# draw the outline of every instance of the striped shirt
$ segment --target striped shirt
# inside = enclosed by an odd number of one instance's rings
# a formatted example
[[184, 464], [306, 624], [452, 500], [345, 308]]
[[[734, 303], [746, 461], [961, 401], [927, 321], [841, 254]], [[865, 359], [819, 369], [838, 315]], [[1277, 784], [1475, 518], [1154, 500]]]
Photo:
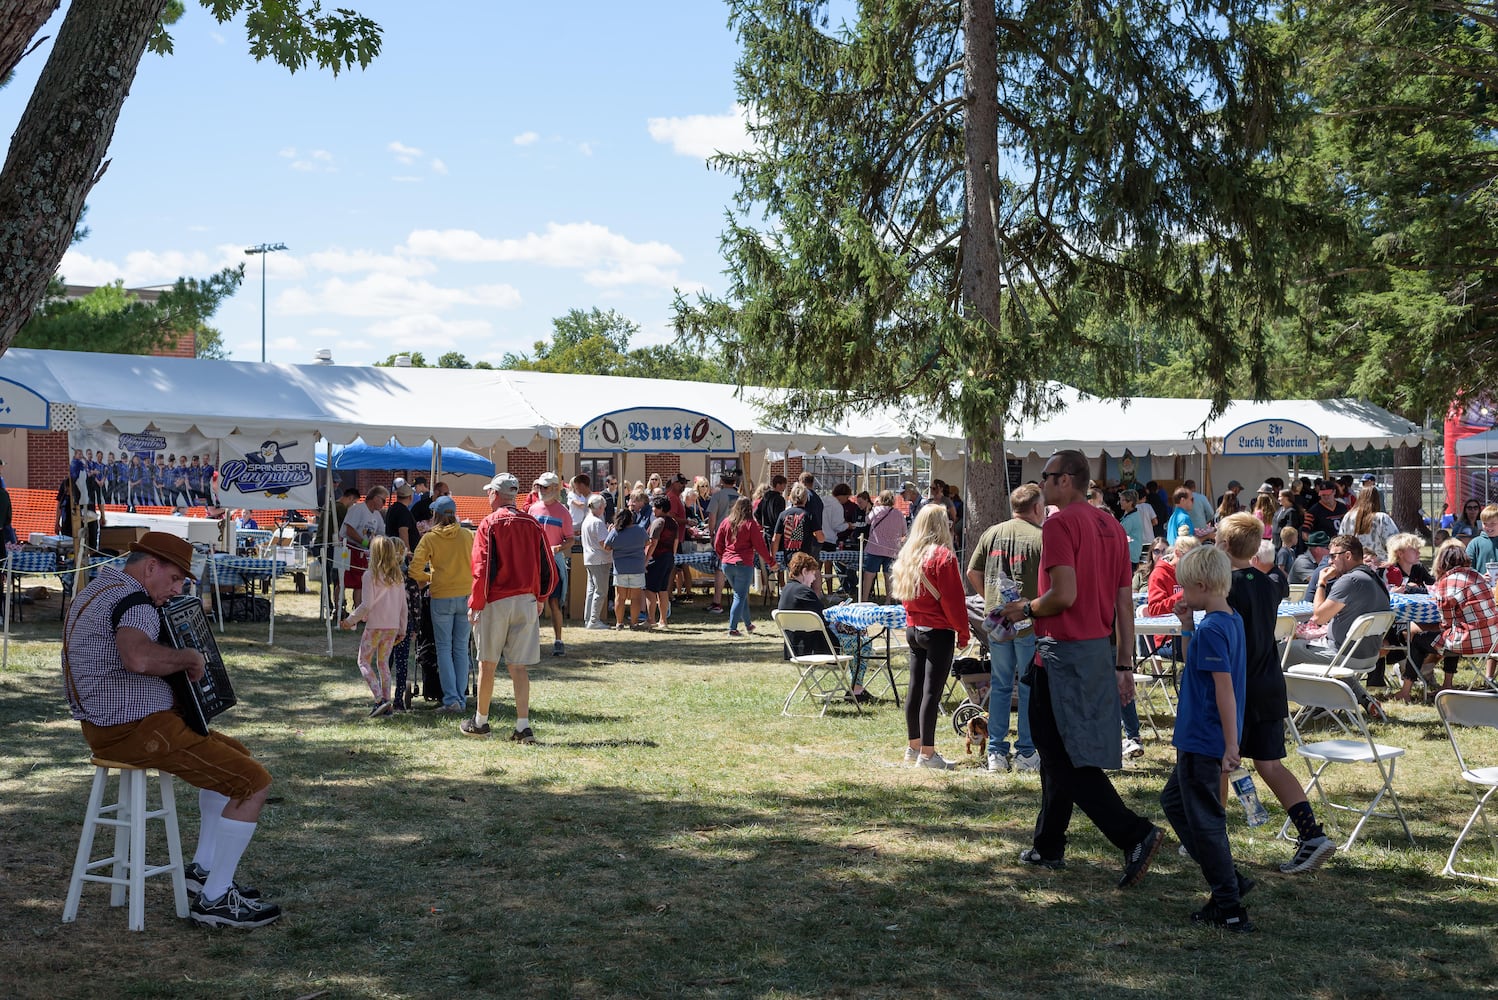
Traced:
[[565, 505], [558, 501], [548, 503], [537, 499], [526, 512], [540, 524], [545, 533], [548, 545], [554, 549], [575, 536], [571, 517]]
[[[168, 684], [163, 678], [132, 673], [125, 668], [115, 640], [116, 628], [113, 620], [116, 607], [132, 594], [147, 594], [139, 582], [115, 566], [102, 566], [96, 578], [74, 598], [65, 626], [63, 654], [64, 688], [73, 718], [99, 726], [121, 725], [173, 707], [175, 698]], [[128, 607], [118, 621], [118, 626], [138, 629], [155, 642], [160, 638], [161, 620], [157, 608], [149, 601]]]

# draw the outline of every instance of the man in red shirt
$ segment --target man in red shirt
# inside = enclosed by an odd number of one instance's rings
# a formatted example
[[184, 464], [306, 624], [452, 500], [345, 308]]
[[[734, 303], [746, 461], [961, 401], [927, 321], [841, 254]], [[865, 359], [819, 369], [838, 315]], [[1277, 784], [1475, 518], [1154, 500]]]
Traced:
[[1103, 769], [1123, 766], [1117, 731], [1121, 705], [1133, 701], [1134, 612], [1127, 535], [1109, 513], [1085, 502], [1090, 480], [1087, 458], [1078, 450], [1053, 453], [1041, 474], [1044, 500], [1059, 510], [1044, 522], [1038, 598], [1009, 602], [1003, 616], [1012, 622], [1032, 617], [1037, 638], [1038, 660], [1031, 672], [1030, 731], [1041, 758], [1042, 802], [1031, 847], [1020, 854], [1021, 862], [1053, 869], [1063, 868], [1066, 836], [1074, 805], [1082, 810], [1111, 842], [1125, 853], [1120, 889], [1141, 881], [1165, 837], [1162, 829], [1125, 806]]
[[553, 656], [562, 656], [565, 652], [563, 640], [563, 606], [568, 590], [568, 562], [573, 540], [576, 534], [569, 510], [561, 498], [561, 480], [555, 472], [546, 472], [536, 480], [537, 498], [528, 508], [527, 513], [540, 524], [545, 534], [556, 569], [556, 587], [546, 598], [554, 631]]
[[475, 716], [460, 723], [463, 734], [483, 738], [491, 734], [488, 718], [497, 661], [503, 655], [513, 684], [517, 718], [510, 740], [527, 744], [536, 743], [528, 718], [529, 686], [528, 667], [539, 661], [538, 614], [547, 594], [554, 588], [556, 573], [545, 534], [537, 521], [516, 509], [515, 500], [520, 485], [513, 474], [500, 473], [485, 486], [492, 509], [476, 530], [472, 558], [473, 584], [469, 604], [469, 621], [474, 627], [480, 672]]

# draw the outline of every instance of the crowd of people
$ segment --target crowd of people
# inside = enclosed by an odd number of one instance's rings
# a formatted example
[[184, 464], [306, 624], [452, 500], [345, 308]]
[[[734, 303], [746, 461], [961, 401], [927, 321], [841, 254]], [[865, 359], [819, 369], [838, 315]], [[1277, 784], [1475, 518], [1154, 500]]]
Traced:
[[[583, 550], [585, 629], [666, 629], [684, 588], [676, 553], [710, 547], [716, 557], [711, 614], [725, 613], [730, 637], [755, 632], [748, 595], [756, 574], [781, 577], [780, 608], [826, 611], [823, 563], [828, 549], [862, 548], [862, 563], [836, 582], [844, 596], [883, 588], [904, 609], [910, 662], [904, 759], [915, 768], [950, 769], [935, 745], [938, 708], [955, 656], [973, 640], [966, 591], [983, 595], [990, 667], [988, 771], [1038, 771], [1041, 796], [1032, 840], [1021, 863], [1061, 870], [1074, 810], [1079, 808], [1122, 853], [1121, 889], [1142, 881], [1165, 838], [1163, 829], [1122, 802], [1107, 773], [1141, 752], [1133, 690], [1135, 590], [1145, 590], [1144, 614], [1179, 616], [1175, 654], [1183, 664], [1175, 729], [1176, 765], [1160, 794], [1162, 812], [1209, 885], [1210, 898], [1191, 920], [1234, 930], [1253, 929], [1242, 900], [1255, 881], [1234, 866], [1226, 833], [1226, 779], [1246, 758], [1279, 799], [1298, 835], [1286, 874], [1315, 870], [1335, 850], [1298, 783], [1284, 767], [1287, 702], [1274, 630], [1276, 608], [1292, 586], [1303, 586], [1317, 632], [1291, 642], [1290, 663], [1325, 663], [1357, 616], [1389, 607], [1389, 591], [1428, 589], [1442, 609], [1440, 626], [1412, 627], [1401, 648], [1405, 698], [1416, 681], [1433, 686], [1433, 662], [1440, 658], [1449, 685], [1456, 656], [1486, 653], [1498, 644], [1498, 614], [1489, 571], [1498, 572], [1498, 504], [1478, 510], [1479, 533], [1439, 545], [1431, 571], [1420, 565], [1421, 538], [1397, 531], [1371, 481], [1347, 499], [1335, 481], [1264, 485], [1250, 504], [1234, 481], [1214, 505], [1188, 480], [1167, 499], [1157, 485], [1119, 492], [1112, 512], [1080, 452], [1061, 451], [1010, 496], [1012, 517], [979, 533], [965, 566], [958, 559], [964, 512], [960, 497], [938, 481], [923, 495], [911, 482], [873, 496], [838, 483], [823, 497], [810, 471], [791, 482], [779, 475], [744, 497], [734, 473], [721, 474], [717, 488], [678, 474], [596, 492], [589, 477], [543, 473], [523, 495], [518, 477], [501, 472], [484, 485], [490, 511], [474, 528], [461, 524], [447, 484], [397, 479], [366, 494], [346, 489], [318, 538], [327, 549], [340, 537], [351, 557], [343, 582], [354, 600], [340, 626], [365, 625], [356, 660], [378, 720], [409, 709], [407, 659], [423, 645], [433, 660], [427, 692], [469, 737], [489, 737], [495, 674], [502, 659], [514, 688], [513, 742], [533, 745], [529, 670], [540, 662], [545, 618], [553, 627], [552, 655], [564, 657], [563, 608], [573, 542]], [[70, 705], [95, 753], [170, 770], [201, 789], [202, 832], [192, 868], [194, 921], [251, 928], [278, 919], [280, 908], [233, 878], [269, 788], [269, 774], [242, 745], [220, 734], [184, 736], [161, 678], [170, 673], [202, 674], [202, 657], [190, 651], [165, 655], [155, 611], [191, 576], [191, 546], [154, 531], [137, 543], [123, 568], [108, 567], [76, 599], [67, 619], [63, 661]], [[825, 637], [791, 635], [791, 652], [819, 652]], [[475, 702], [468, 703], [470, 634], [479, 668]], [[1382, 658], [1390, 637], [1372, 635], [1362, 657]], [[1358, 698], [1376, 719], [1381, 707], [1357, 684]], [[1019, 711], [1011, 743], [1010, 713], [1017, 690]], [[854, 677], [853, 698], [869, 700]]]

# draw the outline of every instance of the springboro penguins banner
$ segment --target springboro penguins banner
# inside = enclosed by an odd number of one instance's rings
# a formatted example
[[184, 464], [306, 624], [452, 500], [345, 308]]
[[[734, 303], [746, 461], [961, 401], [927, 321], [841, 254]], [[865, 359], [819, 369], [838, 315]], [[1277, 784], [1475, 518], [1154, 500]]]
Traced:
[[218, 491], [221, 505], [229, 508], [272, 509], [317, 509], [313, 439], [312, 430], [300, 430], [252, 438], [236, 434], [221, 440]]
[[218, 443], [194, 432], [174, 433], [151, 431], [129, 432], [94, 428], [69, 431], [70, 456], [69, 475], [82, 501], [91, 506], [106, 503], [173, 506], [205, 504], [211, 500], [212, 476], [218, 453]]

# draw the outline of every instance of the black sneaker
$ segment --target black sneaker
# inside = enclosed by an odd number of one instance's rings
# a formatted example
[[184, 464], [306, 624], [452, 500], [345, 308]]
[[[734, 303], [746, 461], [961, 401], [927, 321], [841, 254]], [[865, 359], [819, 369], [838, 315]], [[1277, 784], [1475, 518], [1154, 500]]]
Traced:
[[460, 732], [466, 735], [474, 737], [483, 738], [488, 737], [492, 731], [490, 725], [486, 722], [481, 726], [476, 724], [471, 716], [464, 720], [460, 725]]
[[565, 647], [562, 640], [555, 640], [553, 646], [553, 656], [560, 657], [565, 655]]
[[1148, 871], [1153, 859], [1163, 843], [1165, 836], [1164, 830], [1152, 825], [1146, 837], [1124, 854], [1125, 865], [1123, 873], [1118, 883], [1118, 888], [1125, 888], [1138, 884]]
[[528, 727], [523, 730], [517, 731], [512, 730], [508, 740], [516, 742], [526, 745], [534, 745], [537, 741], [531, 728]]
[[1317, 870], [1336, 850], [1336, 845], [1327, 836], [1323, 835], [1314, 838], [1299, 840], [1295, 854], [1290, 861], [1280, 865], [1279, 870], [1285, 874], [1296, 874]]
[[1194, 924], [1214, 926], [1235, 933], [1249, 933], [1256, 929], [1242, 905], [1231, 908], [1223, 908], [1210, 899], [1203, 909], [1191, 913], [1191, 920]]
[[206, 926], [221, 926], [241, 928], [254, 928], [264, 926], [280, 918], [281, 911], [278, 905], [261, 900], [249, 900], [243, 896], [232, 886], [219, 900], [205, 901], [201, 895], [194, 899], [190, 907], [190, 919], [195, 923]]
[[1257, 881], [1251, 876], [1246, 874], [1240, 870], [1235, 868], [1235, 873], [1237, 884], [1237, 888], [1240, 901], [1257, 886]]
[[[208, 870], [192, 861], [184, 865], [184, 876], [188, 892], [196, 896], [202, 893], [205, 884], [209, 876]], [[242, 886], [236, 882], [231, 884], [243, 899], [250, 900], [259, 900], [263, 896], [256, 887]]]
[[1021, 852], [1019, 859], [1022, 863], [1051, 870], [1060, 870], [1066, 868], [1066, 861], [1062, 858], [1046, 859], [1035, 848], [1031, 847]]

